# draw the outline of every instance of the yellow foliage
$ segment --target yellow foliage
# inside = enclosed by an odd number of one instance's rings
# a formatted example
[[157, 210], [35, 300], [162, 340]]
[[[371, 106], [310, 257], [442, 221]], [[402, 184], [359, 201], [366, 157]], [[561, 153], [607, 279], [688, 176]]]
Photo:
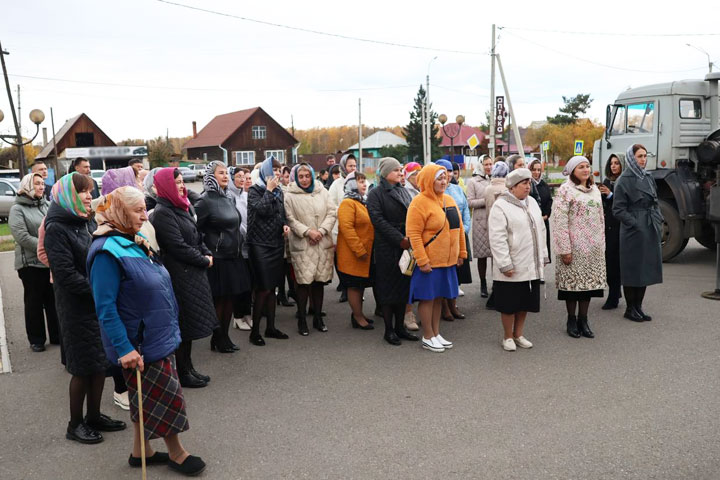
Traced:
[[563, 164], [574, 155], [574, 144], [575, 140], [580, 140], [584, 141], [584, 155], [592, 160], [592, 150], [594, 142], [602, 137], [604, 133], [604, 126], [594, 123], [587, 119], [582, 119], [572, 124], [562, 126], [550, 124], [549, 123], [538, 129], [529, 129], [526, 135], [526, 143], [531, 144], [539, 144], [544, 141], [550, 141], [550, 158], [554, 157], [559, 159], [559, 163]]

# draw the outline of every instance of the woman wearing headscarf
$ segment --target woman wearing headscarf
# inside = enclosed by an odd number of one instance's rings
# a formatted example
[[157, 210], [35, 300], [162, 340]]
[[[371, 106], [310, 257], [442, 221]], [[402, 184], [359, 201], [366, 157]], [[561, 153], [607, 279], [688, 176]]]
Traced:
[[608, 310], [617, 308], [621, 297], [620, 248], [620, 222], [614, 215], [612, 211], [614, 200], [614, 186], [622, 171], [622, 165], [617, 155], [611, 154], [606, 164], [604, 182], [598, 186], [602, 196], [605, 221], [605, 235], [606, 245], [605, 254], [608, 290], [608, 297], [601, 309]]
[[328, 191], [315, 183], [314, 172], [309, 164], [304, 163], [295, 168], [293, 181], [290, 185], [284, 199], [285, 212], [291, 232], [289, 236], [289, 250], [296, 282], [298, 331], [303, 337], [309, 334], [305, 315], [308, 298], [312, 297], [313, 307], [313, 328], [326, 333], [327, 329], [321, 316], [324, 286], [332, 280], [334, 251], [331, 233], [336, 219], [336, 206], [330, 199]]
[[157, 238], [163, 263], [169, 273], [179, 308], [179, 326], [182, 340], [175, 353], [179, 380], [182, 386], [188, 388], [204, 388], [211, 379], [207, 376], [200, 373], [194, 368], [191, 355], [192, 341], [201, 339], [211, 335], [218, 326], [207, 270], [213, 265], [213, 258], [210, 251], [203, 242], [194, 217], [189, 213], [190, 204], [180, 170], [173, 167], [156, 170], [154, 185], [157, 192], [157, 204], [150, 218], [157, 233]]
[[523, 156], [516, 154], [514, 154], [507, 157], [506, 162], [509, 168], [509, 173], [516, 169], [521, 168], [525, 168], [525, 161]]
[[412, 200], [407, 190], [401, 186], [402, 166], [394, 157], [384, 157], [378, 163], [379, 184], [367, 194], [367, 207], [374, 229], [373, 258], [375, 270], [375, 300], [382, 310], [385, 326], [384, 339], [392, 345], [401, 345], [401, 339], [417, 341], [418, 337], [408, 332], [404, 324], [405, 312], [409, 297], [410, 278], [404, 275], [397, 266], [403, 251], [410, 248], [410, 241], [405, 233], [407, 210]]
[[517, 347], [530, 348], [534, 345], [524, 337], [524, 325], [528, 312], [540, 312], [540, 283], [543, 278], [544, 265], [549, 262], [545, 243], [546, 237], [540, 209], [536, 201], [530, 195], [531, 172], [527, 169], [520, 168], [512, 171], [506, 178], [506, 186], [510, 189], [499, 196], [489, 216], [489, 236], [493, 259], [493, 293], [495, 300], [495, 309], [500, 312], [504, 333], [502, 344], [504, 351], [515, 351]]
[[[457, 276], [459, 284], [467, 284], [472, 283], [470, 260], [472, 256], [468, 239], [468, 233], [472, 227], [471, 223], [470, 212], [467, 199], [463, 190], [458, 184], [457, 178], [454, 174], [455, 171], [449, 161], [442, 159], [434, 162], [446, 168], [449, 173], [454, 172], [449, 177], [445, 193], [450, 195], [454, 200], [462, 218], [467, 253], [466, 260], [461, 265], [457, 267]], [[456, 298], [447, 298], [443, 300], [443, 306], [442, 319], [449, 321], [454, 321], [454, 319], [464, 319], [466, 316], [457, 309]], [[460, 295], [464, 295], [461, 289], [457, 289]]]
[[[96, 211], [98, 226], [87, 259], [88, 268], [106, 355], [113, 364], [120, 364], [130, 395], [130, 409], [134, 432], [133, 448], [128, 461], [131, 466], [142, 466], [141, 453], [138, 390], [136, 368], [141, 372], [142, 391], [143, 425], [145, 440], [164, 438], [169, 453], [156, 452], [146, 442], [145, 455], [147, 464], [166, 464], [174, 470], [187, 475], [196, 475], [205, 469], [205, 463], [198, 457], [189, 455], [180, 442], [178, 434], [189, 429], [184, 399], [174, 362], [173, 354], [181, 340], [178, 322], [178, 306], [169, 273], [157, 260], [146, 239], [139, 232], [142, 224], [147, 221], [143, 192], [130, 187], [121, 187], [100, 198]], [[179, 194], [176, 200], [180, 206], [182, 198]]]
[[460, 165], [455, 161], [451, 162], [452, 166], [451, 177], [450, 181], [454, 180], [456, 185], [459, 185], [464, 194], [466, 187], [465, 182], [463, 178], [461, 177], [460, 172], [461, 174]]
[[340, 164], [334, 164], [329, 168], [328, 173], [328, 177], [325, 183], [325, 188], [329, 190], [335, 181], [340, 178], [341, 174]]
[[26, 333], [32, 352], [45, 352], [46, 330], [46, 322], [50, 343], [56, 345], [60, 343], [54, 293], [50, 278], [50, 272], [47, 266], [38, 259], [38, 240], [40, 226], [50, 206], [44, 197], [45, 185], [41, 173], [30, 173], [22, 178], [14, 205], [10, 209], [8, 223], [15, 242], [15, 259], [14, 266], [23, 285], [24, 312]]
[[440, 336], [439, 327], [443, 298], [457, 298], [458, 288], [457, 267], [461, 266], [467, 255], [464, 230], [460, 212], [452, 196], [445, 193], [450, 173], [444, 166], [436, 163], [424, 166], [418, 177], [421, 193], [413, 199], [407, 214], [406, 229], [417, 265], [412, 274], [409, 295], [409, 302], [420, 301], [418, 309], [423, 331], [422, 347], [432, 352], [442, 352], [453, 347], [453, 343]]
[[505, 183], [505, 179], [510, 171], [508, 165], [504, 162], [497, 161], [492, 165], [490, 185], [485, 188], [485, 202], [488, 215], [492, 208], [494, 201], [499, 195], [507, 190]]
[[[349, 174], [357, 170], [357, 160], [353, 154], [344, 154], [341, 158], [339, 164], [340, 176], [338, 181], [332, 183], [329, 189], [330, 199], [335, 207], [336, 211], [345, 196], [344, 181]], [[346, 286], [344, 284], [340, 276], [337, 289], [342, 292], [339, 301], [343, 303], [348, 300], [348, 294]], [[338, 232], [338, 222], [336, 221], [332, 230], [332, 239], [334, 244], [337, 244]], [[334, 265], [337, 271], [337, 258]]]
[[157, 193], [154, 187], [154, 175], [160, 170], [159, 166], [158, 168], [154, 168], [148, 171], [143, 181], [143, 190], [145, 194], [145, 201], [148, 214], [154, 209], [157, 202]]
[[[138, 184], [136, 174], [136, 169], [130, 166], [122, 168], [109, 170], [103, 175], [102, 182], [102, 195], [106, 195], [118, 188], [124, 186], [130, 186], [138, 189], [142, 192], [146, 191], [143, 184]], [[155, 251], [159, 250], [156, 238], [156, 234], [152, 225], [149, 221], [144, 223], [141, 232], [145, 238], [147, 238], [150, 245]], [[136, 161], [135, 165], [139, 165]]]
[[550, 237], [549, 218], [551, 214], [553, 201], [551, 189], [542, 177], [542, 162], [538, 159], [531, 159], [527, 168], [531, 171], [532, 176], [531, 187], [531, 195], [536, 201], [540, 207], [546, 230], [548, 251], [548, 256], [550, 259]]
[[486, 206], [485, 191], [491, 182], [490, 174], [493, 166], [492, 158], [486, 155], [483, 155], [467, 184], [467, 197], [469, 208], [472, 208], [472, 237], [473, 241], [472, 246], [473, 256], [477, 258], [477, 267], [481, 283], [481, 298], [488, 298], [488, 293], [486, 276], [487, 264], [487, 259], [492, 256], [490, 248], [488, 233], [488, 216], [489, 210]]
[[241, 218], [234, 202], [228, 195], [227, 190], [230, 179], [226, 165], [219, 161], [213, 161], [207, 165], [204, 175], [205, 192], [196, 205], [197, 221], [197, 228], [203, 235], [203, 240], [208, 250], [202, 252], [202, 256], [211, 255], [210, 267], [207, 272], [215, 307], [219, 327], [214, 330], [211, 342], [211, 349], [223, 353], [230, 353], [239, 349], [230, 339], [228, 331], [233, 315], [235, 297], [250, 290], [249, 272], [241, 256], [242, 240], [240, 233]]
[[589, 160], [582, 156], [575, 156], [568, 161], [563, 171], [568, 178], [559, 188], [555, 198], [552, 216], [552, 227], [556, 256], [556, 285], [558, 289], [558, 300], [565, 300], [568, 317], [567, 322], [567, 334], [574, 338], [584, 337], [595, 338], [588, 322], [588, 308], [592, 297], [602, 297], [606, 286], [604, 220], [602, 200], [599, 189], [594, 185]]
[[405, 184], [404, 186], [410, 193], [412, 198], [419, 194], [419, 187], [417, 183], [417, 176], [422, 168], [420, 164], [416, 162], [410, 162], [404, 166], [403, 172], [405, 180]]
[[622, 172], [615, 185], [614, 197], [612, 210], [615, 217], [620, 220], [620, 261], [621, 279], [627, 307], [624, 317], [634, 321], [649, 321], [653, 319], [643, 311], [642, 306], [647, 285], [662, 283], [662, 228], [664, 220], [659, 207], [656, 184], [653, 178], [645, 169], [647, 161], [647, 150], [643, 145], [635, 144], [628, 148], [625, 158], [626, 170]]
[[367, 190], [366, 176], [358, 172], [352, 172], [345, 178], [345, 199], [341, 202], [338, 212], [338, 220], [339, 230], [337, 246], [338, 272], [341, 280], [348, 290], [348, 298], [351, 309], [351, 327], [369, 331], [374, 328], [363, 313], [363, 293], [365, 288], [372, 287], [374, 278], [372, 267], [372, 254], [374, 235], [374, 229], [365, 204], [365, 194]]
[[[247, 193], [252, 183], [250, 170], [242, 167], [230, 167], [231, 177], [227, 191], [234, 200], [236, 208], [241, 216], [240, 233], [243, 240], [241, 251], [241, 255], [247, 266], [248, 262], [248, 246], [245, 240], [247, 237]], [[241, 294], [234, 299], [234, 303], [233, 314], [234, 318], [233, 323], [234, 327], [244, 331], [250, 331], [252, 323], [252, 289]], [[252, 287], [252, 275], [250, 281]]]
[[279, 177], [281, 165], [272, 155], [260, 164], [257, 179], [248, 191], [248, 234], [247, 239], [250, 265], [253, 278], [254, 304], [252, 319], [253, 323], [249, 341], [258, 347], [266, 344], [260, 333], [261, 316], [266, 315], [267, 325], [265, 332], [266, 337], [278, 339], [288, 339], [287, 335], [275, 327], [275, 318], [276, 300], [275, 291], [284, 281], [284, 262], [285, 237], [289, 233], [284, 206], [284, 196], [279, 184]]
[[[91, 206], [93, 185], [90, 177], [74, 172], [64, 176], [52, 187], [52, 201], [45, 219], [45, 236], [44, 243], [53, 279], [56, 305], [67, 370], [72, 376], [69, 389], [70, 403], [70, 421], [67, 428], [66, 438], [87, 444], [103, 442], [101, 431], [115, 431], [125, 429], [126, 424], [99, 413], [107, 368], [109, 364], [103, 348], [96, 310], [86, 267], [86, 261], [96, 224], [92, 216]], [[87, 415], [83, 418], [83, 407], [87, 398]]]

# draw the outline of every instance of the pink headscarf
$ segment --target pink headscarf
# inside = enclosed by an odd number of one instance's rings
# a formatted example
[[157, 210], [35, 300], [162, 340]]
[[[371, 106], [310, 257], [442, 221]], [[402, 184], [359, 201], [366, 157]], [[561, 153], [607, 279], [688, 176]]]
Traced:
[[186, 187], [182, 198], [179, 194], [175, 182], [175, 174], [176, 168], [172, 167], [164, 168], [157, 171], [154, 176], [154, 184], [158, 198], [163, 198], [171, 202], [173, 206], [188, 211], [190, 203], [188, 199], [188, 193]]

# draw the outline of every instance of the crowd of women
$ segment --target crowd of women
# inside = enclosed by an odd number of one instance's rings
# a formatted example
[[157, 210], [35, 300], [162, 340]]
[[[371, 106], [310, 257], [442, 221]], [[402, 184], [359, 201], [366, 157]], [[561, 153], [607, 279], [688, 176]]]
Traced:
[[[501, 316], [504, 350], [533, 347], [524, 330], [527, 313], [540, 311], [540, 290], [553, 245], [558, 296], [567, 306], [567, 333], [572, 337], [594, 337], [588, 318], [588, 303], [610, 285], [605, 309], [617, 308], [622, 288], [626, 301], [625, 317], [638, 322], [651, 320], [642, 307], [646, 286], [662, 281], [660, 243], [661, 223], [654, 180], [644, 171], [647, 151], [637, 144], [626, 151], [624, 166], [616, 155], [609, 160], [604, 184], [595, 186], [586, 157], [570, 158], [563, 173], [568, 177], [553, 197], [539, 161], [518, 156], [482, 159], [463, 189], [458, 165], [442, 160], [423, 166], [386, 157], [379, 161], [373, 186], [352, 155], [344, 155], [324, 185], [308, 163], [285, 168], [272, 156], [251, 170], [214, 161], [205, 168], [203, 195], [188, 191], [178, 169], [170, 167], [143, 171], [134, 165], [105, 173], [101, 197], [92, 179], [81, 171], [83, 159], [53, 186], [50, 204], [44, 197], [43, 176], [34, 172], [24, 177], [9, 220], [16, 243], [15, 267], [24, 287], [26, 335], [33, 351], [44, 351], [46, 323], [50, 343], [61, 343], [62, 361], [71, 376], [69, 391], [70, 409], [66, 438], [83, 443], [99, 443], [103, 432], [123, 430], [127, 424], [99, 412], [105, 376], [114, 376], [116, 404], [130, 410], [135, 435], [129, 465], [140, 466], [141, 436], [136, 368], [141, 373], [144, 439], [164, 438], [168, 453], [145, 449], [147, 463], [165, 464], [183, 474], [197, 474], [206, 467], [203, 461], [184, 450], [178, 435], [189, 428], [182, 389], [207, 387], [212, 378], [196, 369], [192, 357], [192, 341], [210, 337], [211, 350], [230, 354], [240, 349], [229, 338], [230, 326], [249, 331], [248, 341], [257, 347], [290, 338], [276, 324], [276, 306], [294, 306], [299, 336], [310, 335], [308, 315], [314, 330], [327, 333], [323, 292], [337, 271], [340, 288], [350, 307], [350, 326], [354, 329], [374, 331], [373, 315], [366, 315], [363, 304], [366, 289], [373, 289], [376, 315], [384, 320], [384, 341], [393, 346], [415, 341], [430, 352], [443, 352], [454, 345], [440, 333], [441, 320], [464, 319], [457, 305], [461, 285], [472, 282], [470, 259], [476, 257], [481, 294]], [[485, 279], [490, 258], [492, 285]]]

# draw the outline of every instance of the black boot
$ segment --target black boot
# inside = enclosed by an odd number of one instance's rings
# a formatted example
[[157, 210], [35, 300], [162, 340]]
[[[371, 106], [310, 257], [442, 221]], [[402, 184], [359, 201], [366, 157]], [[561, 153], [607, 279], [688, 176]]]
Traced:
[[594, 338], [594, 334], [590, 328], [588, 322], [587, 316], [579, 315], [577, 318], [579, 329], [582, 335], [587, 338]]
[[339, 303], [344, 303], [348, 301], [347, 290], [346, 288], [343, 288], [339, 299]]
[[189, 371], [181, 372], [178, 371], [178, 378], [180, 383], [183, 388], [202, 388], [207, 386], [207, 382], [200, 379], [191, 374]]
[[624, 314], [624, 317], [632, 321], [637, 322], [643, 322], [644, 320], [641, 314], [638, 313], [636, 309], [635, 298], [636, 296], [634, 287], [624, 287], [625, 298], [626, 302], [626, 310]]
[[642, 305], [645, 295], [646, 287], [638, 287], [636, 290], [635, 309], [638, 314], [642, 317], [644, 321], [651, 321], [652, 317], [646, 314], [642, 309]]
[[313, 317], [313, 328], [314, 328], [321, 332], [327, 332], [328, 330], [322, 318], [322, 314], [315, 314]]
[[487, 280], [484, 278], [482, 278], [481, 281], [481, 298], [488, 298], [489, 294], [488, 295], [487, 284]]
[[296, 317], [298, 320], [298, 331], [301, 336], [308, 336], [309, 334], [309, 330], [307, 325], [306, 316], [300, 312], [296, 312]]
[[278, 293], [277, 300], [276, 298], [277, 305], [281, 305], [286, 307], [290, 307], [295, 306], [295, 303], [289, 300], [286, 294], [284, 289], [280, 289]]
[[409, 332], [405, 326], [404, 321], [404, 315], [399, 317], [396, 316], [395, 321], [395, 327], [394, 331], [398, 338], [401, 339], [411, 341], [419, 341], [419, 337]]
[[568, 315], [567, 322], [567, 331], [568, 335], [574, 338], [580, 338], [581, 335], [578, 329], [578, 323], [577, 319], [575, 315]]

